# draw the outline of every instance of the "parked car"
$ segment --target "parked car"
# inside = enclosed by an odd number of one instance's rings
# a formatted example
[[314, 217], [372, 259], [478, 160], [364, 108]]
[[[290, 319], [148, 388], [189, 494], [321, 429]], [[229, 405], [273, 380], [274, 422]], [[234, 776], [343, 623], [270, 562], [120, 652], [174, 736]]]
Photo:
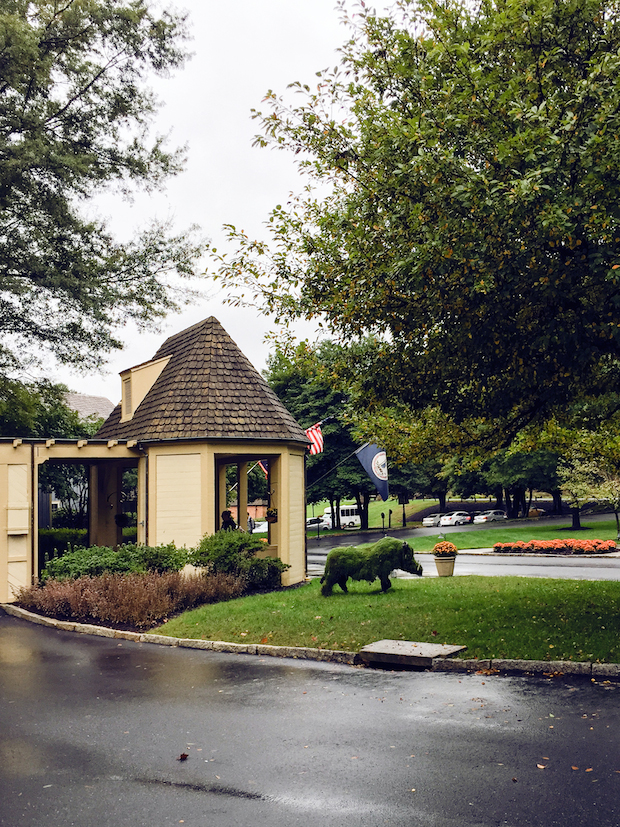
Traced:
[[439, 525], [440, 520], [444, 513], [437, 513], [431, 514], [423, 518], [422, 523], [423, 527], [435, 527]]
[[494, 521], [498, 521], [507, 519], [506, 511], [498, 510], [491, 510], [482, 513], [474, 517], [473, 523], [478, 524]]
[[439, 526], [456, 526], [466, 524], [472, 521], [469, 512], [460, 511], [456, 511], [451, 513], [446, 514], [440, 518]]

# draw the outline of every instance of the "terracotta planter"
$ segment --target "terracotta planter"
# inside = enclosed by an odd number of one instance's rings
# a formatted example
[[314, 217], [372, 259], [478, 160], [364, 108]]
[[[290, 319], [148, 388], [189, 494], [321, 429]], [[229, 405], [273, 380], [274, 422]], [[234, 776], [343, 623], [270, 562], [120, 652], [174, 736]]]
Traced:
[[453, 574], [456, 556], [436, 556], [435, 559], [438, 575], [440, 577], [452, 576]]

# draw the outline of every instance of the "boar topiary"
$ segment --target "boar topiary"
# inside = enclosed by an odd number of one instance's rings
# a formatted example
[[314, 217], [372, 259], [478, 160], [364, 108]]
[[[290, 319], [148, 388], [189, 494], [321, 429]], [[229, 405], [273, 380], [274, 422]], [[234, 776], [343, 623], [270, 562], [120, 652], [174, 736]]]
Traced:
[[382, 591], [387, 591], [391, 586], [389, 575], [392, 570], [401, 569], [419, 576], [422, 576], [422, 567], [415, 559], [411, 547], [405, 542], [386, 536], [369, 548], [363, 550], [355, 547], [335, 548], [327, 556], [324, 575], [321, 579], [323, 596], [331, 595], [334, 584], [338, 584], [343, 591], [347, 593], [347, 580], [351, 578], [358, 581], [363, 580], [372, 583], [375, 579], [380, 578]]

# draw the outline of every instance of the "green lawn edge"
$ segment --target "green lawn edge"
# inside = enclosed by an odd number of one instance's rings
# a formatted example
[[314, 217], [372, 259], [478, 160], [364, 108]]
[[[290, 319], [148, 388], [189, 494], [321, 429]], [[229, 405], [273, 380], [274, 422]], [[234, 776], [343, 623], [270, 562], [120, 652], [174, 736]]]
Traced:
[[570, 520], [564, 525], [555, 524], [551, 525], [539, 522], [521, 526], [513, 526], [509, 523], [502, 523], [501, 527], [467, 531], [437, 530], [437, 534], [417, 536], [413, 529], [412, 536], [406, 540], [417, 552], [430, 552], [437, 542], [440, 532], [448, 540], [456, 545], [458, 550], [492, 548], [495, 543], [537, 540], [568, 539], [575, 538], [583, 540], [615, 540], [617, 535], [615, 519], [607, 521], [584, 522], [581, 531], [572, 531]]
[[160, 634], [182, 638], [356, 651], [378, 639], [395, 639], [463, 645], [468, 647], [461, 657], [620, 663], [620, 582], [503, 577], [465, 576], [461, 577], [406, 580], [393, 579], [393, 588], [383, 594], [377, 584], [353, 583], [347, 595], [335, 590], [331, 597], [322, 597], [318, 580], [293, 588], [245, 597], [223, 603], [205, 605], [173, 618], [154, 631]]

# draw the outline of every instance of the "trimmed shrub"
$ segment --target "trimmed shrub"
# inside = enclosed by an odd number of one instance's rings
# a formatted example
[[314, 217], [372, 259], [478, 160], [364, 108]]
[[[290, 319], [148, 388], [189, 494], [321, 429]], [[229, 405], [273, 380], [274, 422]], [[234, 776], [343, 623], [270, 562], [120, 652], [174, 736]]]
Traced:
[[196, 550], [189, 555], [189, 562], [198, 567], [203, 567], [212, 573], [225, 573], [245, 578], [248, 590], [276, 588], [281, 585], [281, 573], [291, 566], [273, 557], [256, 558], [256, 553], [266, 547], [263, 540], [239, 530], [221, 530], [212, 535], [205, 535]]
[[149, 573], [107, 573], [95, 577], [85, 576], [70, 580], [48, 579], [45, 584], [21, 589], [16, 596], [19, 605], [29, 610], [55, 618], [145, 628], [155, 625], [170, 615], [203, 604], [232, 599], [241, 595], [245, 586], [243, 579], [230, 575], [201, 573], [185, 576], [179, 572]]
[[177, 549], [173, 542], [169, 544], [153, 547], [141, 545], [136, 545], [136, 555], [139, 560], [146, 571], [153, 571], [161, 573], [168, 572], [179, 571], [188, 563], [188, 553], [187, 549]]
[[587, 540], [567, 538], [568, 539], [540, 540], [534, 540], [527, 542], [520, 541], [494, 544], [493, 551], [500, 553], [515, 553], [519, 554], [530, 553], [571, 554], [602, 554], [616, 551], [616, 542], [612, 540]]
[[116, 550], [109, 547], [94, 546], [72, 549], [61, 556], [48, 561], [41, 574], [41, 583], [51, 578], [56, 580], [75, 579], [84, 576], [96, 576], [106, 573], [137, 573], [151, 571], [163, 572], [170, 571], [178, 571], [186, 564], [188, 552], [184, 549], [177, 549], [173, 544], [155, 547], [131, 544], [122, 544]]

